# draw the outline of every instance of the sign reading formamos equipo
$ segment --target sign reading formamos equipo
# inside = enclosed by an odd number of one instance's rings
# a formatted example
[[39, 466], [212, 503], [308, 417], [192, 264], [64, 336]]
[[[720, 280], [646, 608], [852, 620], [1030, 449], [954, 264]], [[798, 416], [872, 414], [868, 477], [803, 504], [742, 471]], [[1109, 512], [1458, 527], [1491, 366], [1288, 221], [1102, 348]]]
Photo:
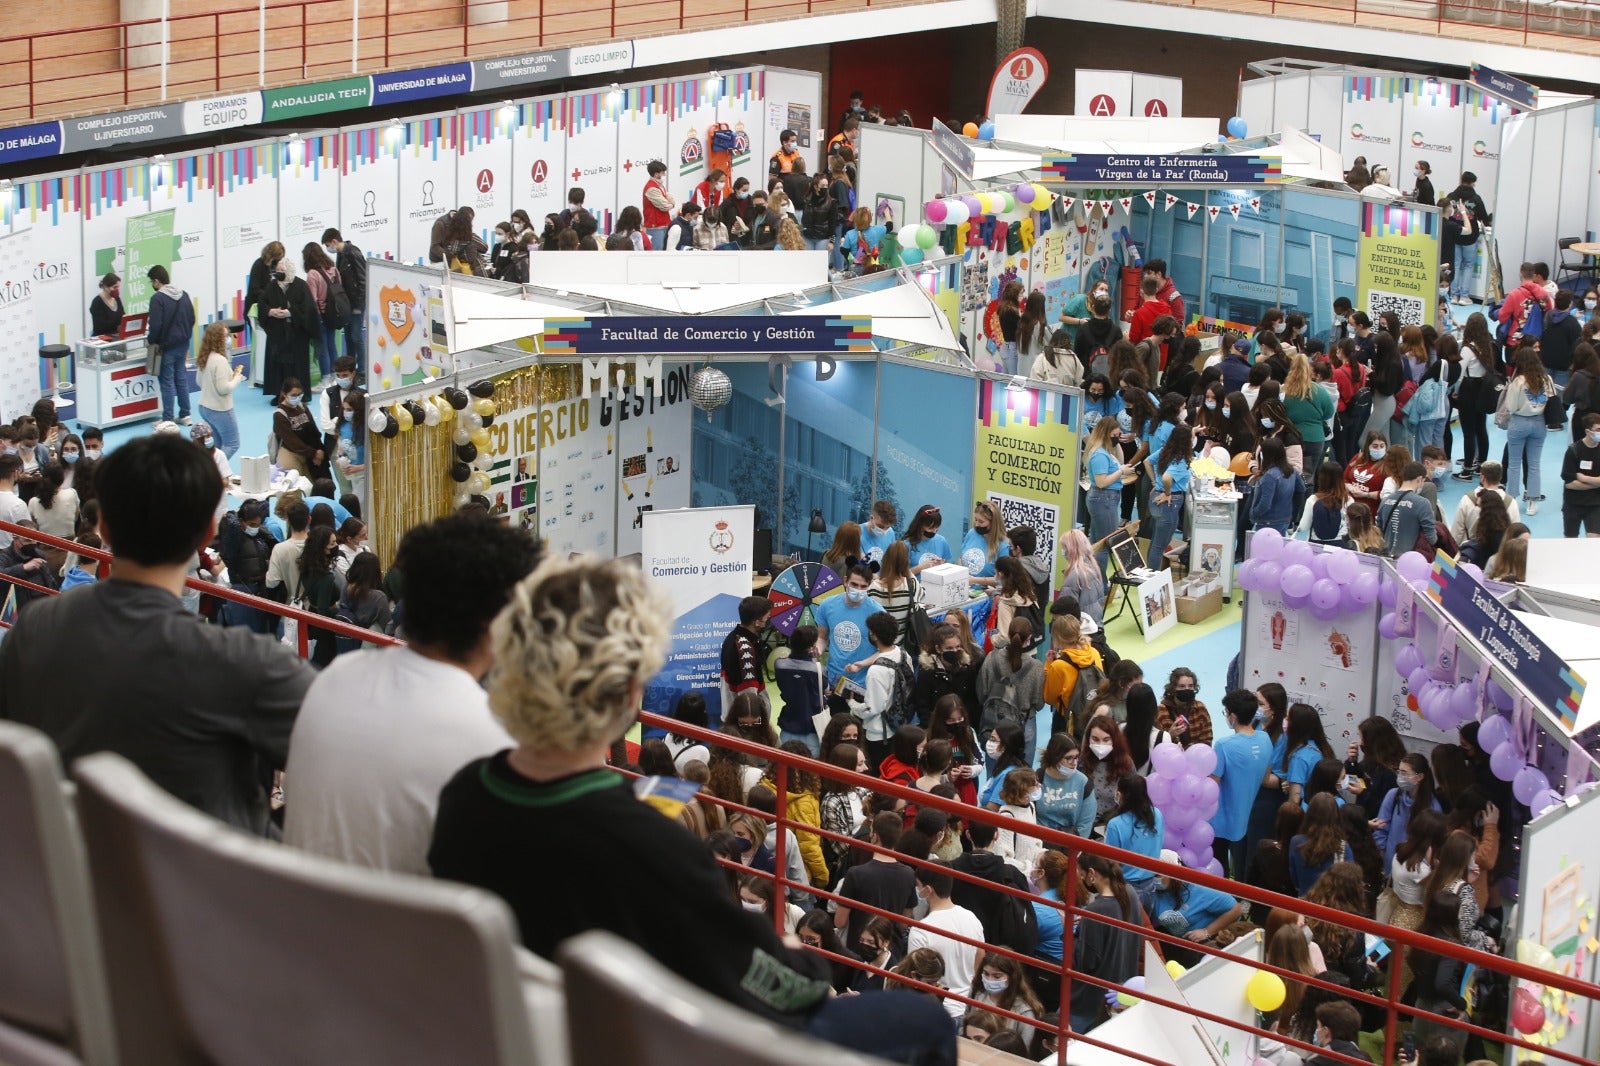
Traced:
[[655, 679], [646, 687], [643, 709], [660, 714], [670, 714], [679, 696], [685, 691], [699, 691], [706, 699], [712, 722], [721, 717], [720, 655], [722, 643], [738, 621], [738, 604], [752, 592], [752, 549], [754, 533], [754, 505], [645, 511], [641, 560], [643, 572], [671, 598], [673, 616], [671, 641], [665, 664]]
[[1077, 437], [1073, 430], [1077, 396], [988, 380], [980, 382], [978, 431], [974, 468], [976, 495], [997, 505], [1004, 530], [1027, 525], [1036, 532], [1037, 552], [1048, 558], [1053, 590], [1058, 586], [1060, 566], [1059, 533], [1071, 527], [1078, 468]]

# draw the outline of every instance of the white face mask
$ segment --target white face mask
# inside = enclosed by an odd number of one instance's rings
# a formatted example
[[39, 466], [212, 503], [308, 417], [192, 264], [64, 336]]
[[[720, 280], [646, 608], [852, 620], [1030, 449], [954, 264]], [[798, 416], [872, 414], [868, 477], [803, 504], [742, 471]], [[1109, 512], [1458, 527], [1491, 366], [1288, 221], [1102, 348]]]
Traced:
[[1593, 299], [1584, 299], [1584, 305], [1586, 309], [1595, 309], [1597, 305], [1600, 301]]
[[764, 903], [759, 901], [752, 902], [752, 901], [741, 899], [741, 905], [744, 910], [754, 913], [761, 913], [765, 911], [766, 907]]
[[1001, 743], [996, 739], [992, 738], [986, 742], [985, 749], [986, 753], [991, 757], [999, 757], [1002, 751]]
[[1280, 334], [1284, 333], [1286, 329], [1286, 322], [1281, 320], [1274, 324], [1274, 332]]
[[1004, 992], [1008, 986], [1008, 979], [1003, 977], [998, 979], [994, 978], [984, 977], [981, 980], [984, 991], [991, 995], [997, 995]]
[[85, 449], [85, 453], [88, 458], [92, 460], [98, 460], [102, 453], [100, 448], [89, 447]]
[[1113, 752], [1113, 745], [1108, 742], [1090, 743], [1089, 748], [1095, 757], [1102, 760], [1108, 757]]
[[1042, 796], [1042, 787], [1035, 786], [1028, 794], [1028, 803], [1037, 803]]

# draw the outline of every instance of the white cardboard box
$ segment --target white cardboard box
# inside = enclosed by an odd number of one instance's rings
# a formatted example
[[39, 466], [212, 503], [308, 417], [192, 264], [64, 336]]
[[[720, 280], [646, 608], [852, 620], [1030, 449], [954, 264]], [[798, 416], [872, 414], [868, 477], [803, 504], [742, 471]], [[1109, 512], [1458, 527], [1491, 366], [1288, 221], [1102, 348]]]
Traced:
[[969, 598], [971, 576], [966, 567], [958, 564], [947, 563], [926, 569], [918, 576], [924, 591], [925, 606], [943, 608], [965, 604]]

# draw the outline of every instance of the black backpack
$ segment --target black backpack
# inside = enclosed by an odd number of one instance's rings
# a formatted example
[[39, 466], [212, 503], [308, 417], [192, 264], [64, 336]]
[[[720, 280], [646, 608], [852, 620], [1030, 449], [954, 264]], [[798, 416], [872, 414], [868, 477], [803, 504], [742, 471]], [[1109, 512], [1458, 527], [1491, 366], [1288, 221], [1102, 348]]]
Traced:
[[889, 704], [884, 712], [885, 728], [891, 736], [901, 726], [914, 721], [915, 717], [911, 707], [911, 696], [916, 682], [910, 653], [903, 653], [893, 662], [880, 661], [873, 663], [873, 668], [887, 667], [893, 670], [895, 675]]
[[334, 329], [342, 328], [350, 322], [352, 315], [352, 304], [336, 271], [323, 274], [326, 285], [326, 307], [322, 314], [323, 323], [327, 328]]

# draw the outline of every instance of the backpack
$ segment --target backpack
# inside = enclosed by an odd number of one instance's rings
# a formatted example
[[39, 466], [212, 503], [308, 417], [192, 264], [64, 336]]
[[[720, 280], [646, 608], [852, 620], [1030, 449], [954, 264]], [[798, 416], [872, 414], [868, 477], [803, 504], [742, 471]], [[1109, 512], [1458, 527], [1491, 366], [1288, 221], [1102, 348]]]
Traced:
[[1104, 678], [1104, 672], [1092, 663], [1078, 668], [1077, 678], [1064, 707], [1058, 707], [1052, 723], [1052, 733], [1066, 732], [1075, 737], [1079, 737], [1088, 724], [1086, 714], [1090, 703]]
[[323, 325], [329, 329], [340, 329], [348, 324], [352, 316], [352, 305], [336, 269], [333, 273], [324, 273], [326, 288], [326, 308], [322, 314]]
[[892, 736], [899, 727], [913, 721], [915, 716], [911, 708], [911, 698], [916, 679], [908, 654], [901, 654], [893, 663], [875, 662], [873, 668], [887, 666], [893, 670], [895, 675], [889, 704], [884, 711], [884, 723], [888, 734]]
[[1026, 651], [1031, 652], [1042, 644], [1046, 638], [1043, 610], [1038, 602], [1019, 606], [1014, 612], [1016, 616], [1027, 620], [1032, 627], [1032, 635], [1029, 641], [1025, 646]]
[[982, 729], [991, 730], [1003, 721], [1012, 721], [1022, 725], [1027, 719], [1030, 712], [1016, 705], [1016, 678], [1014, 673], [1006, 677], [1003, 684], [985, 698], [981, 713], [980, 724]]
[[1417, 393], [1418, 387], [1415, 382], [1408, 380], [1400, 387], [1394, 398], [1395, 406], [1394, 419], [1404, 422], [1407, 409], [1411, 400]]
[[994, 912], [995, 928], [985, 932], [1001, 945], [1019, 952], [1033, 952], [1038, 942], [1038, 919], [1034, 906], [1027, 900], [1007, 894], [996, 892], [999, 902]]
[[1509, 321], [1500, 323], [1497, 329], [1497, 338], [1508, 347], [1514, 349], [1525, 335], [1537, 338], [1542, 337], [1544, 310], [1541, 304], [1531, 298], [1523, 298], [1520, 306]]
[[[1424, 381], [1415, 389], [1414, 393], [1405, 409], [1405, 423], [1414, 429], [1420, 423], [1441, 417], [1439, 410], [1441, 404], [1446, 398], [1443, 385], [1436, 377]], [[1402, 410], [1397, 398], [1397, 412]], [[1448, 414], [1448, 406], [1445, 406], [1445, 418]]]

